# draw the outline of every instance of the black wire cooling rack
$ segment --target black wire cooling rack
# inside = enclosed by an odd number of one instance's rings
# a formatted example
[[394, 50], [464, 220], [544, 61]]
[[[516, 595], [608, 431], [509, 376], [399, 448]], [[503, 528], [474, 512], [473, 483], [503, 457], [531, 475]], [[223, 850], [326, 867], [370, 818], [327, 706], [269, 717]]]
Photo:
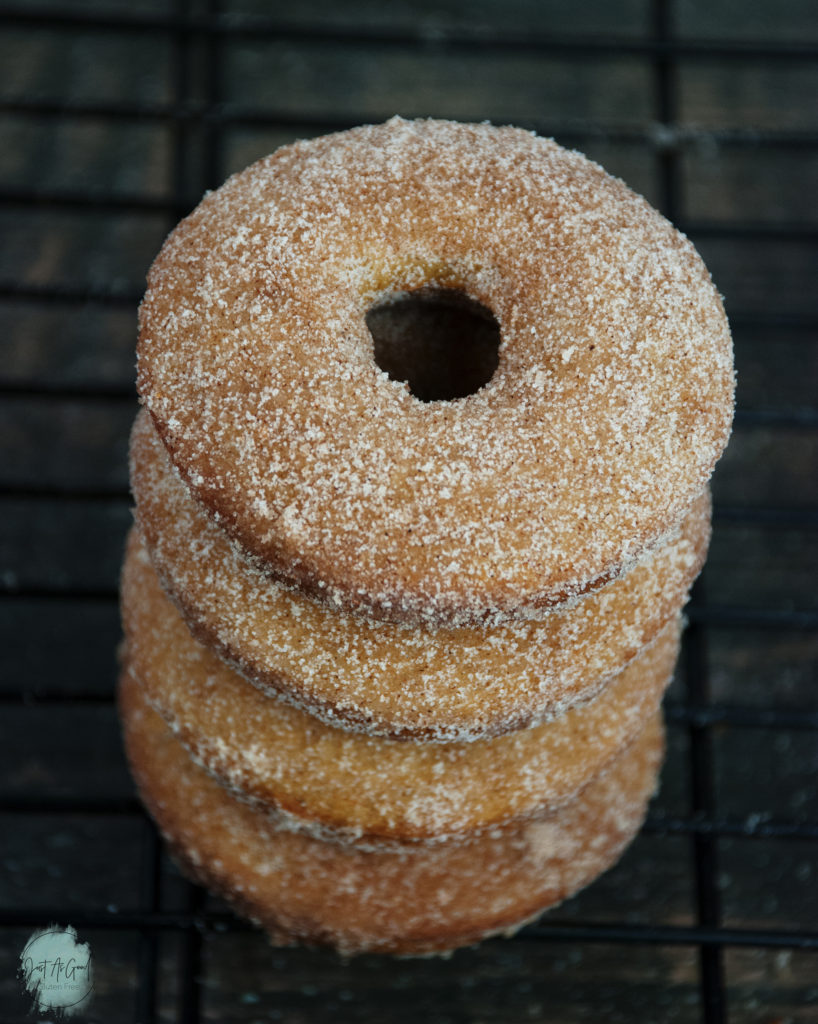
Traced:
[[[111, 1022], [289, 1021], [603, 1021], [802, 1022], [818, 1020], [818, 605], [814, 594], [818, 559], [818, 212], [818, 20], [808, 2], [700, 5], [691, 0], [623, 0], [621, 4], [442, 3], [263, 5], [144, 1], [129, 5], [31, 3], [0, 7], [0, 523], [2, 758], [0, 762], [0, 1021], [21, 1021], [29, 1008], [16, 975], [21, 950], [34, 928], [71, 924], [91, 946], [97, 980], [87, 1019]], [[680, 671], [666, 703], [670, 748], [661, 791], [640, 837], [613, 872], [512, 939], [492, 941], [444, 960], [341, 959], [327, 952], [270, 949], [262, 936], [177, 874], [136, 800], [124, 766], [113, 705], [118, 561], [130, 517], [124, 447], [136, 403], [132, 385], [135, 312], [147, 266], [168, 229], [227, 174], [289, 139], [385, 118], [396, 112], [521, 124], [584, 150], [646, 194], [698, 244], [725, 295], [735, 337], [740, 386], [735, 437], [715, 479], [715, 529], [710, 561], [691, 603]]]

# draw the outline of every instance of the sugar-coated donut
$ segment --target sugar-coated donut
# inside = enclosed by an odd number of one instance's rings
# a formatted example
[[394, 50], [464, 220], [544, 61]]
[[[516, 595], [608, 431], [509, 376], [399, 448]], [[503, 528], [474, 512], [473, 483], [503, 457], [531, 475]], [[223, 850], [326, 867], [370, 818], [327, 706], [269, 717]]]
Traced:
[[194, 639], [163, 592], [135, 530], [129, 542], [122, 578], [123, 618], [130, 670], [143, 687], [148, 701], [160, 712], [195, 759], [231, 788], [278, 811], [290, 827], [370, 845], [396, 840], [434, 842], [539, 816], [565, 803], [621, 753], [656, 712], [672, 673], [678, 649], [679, 623], [675, 621], [590, 703], [544, 725], [485, 741], [438, 744], [383, 739], [340, 731], [261, 693]]
[[474, 942], [494, 933], [512, 931], [582, 887], [614, 863], [638, 829], [655, 784], [662, 748], [662, 731], [658, 716], [602, 777], [595, 780], [572, 802], [549, 817], [494, 836], [490, 833], [465, 842], [372, 852], [279, 829], [266, 815], [237, 800], [192, 761], [126, 672], [121, 679], [120, 700], [128, 757], [143, 800], [188, 873], [230, 901], [238, 911], [265, 927], [276, 944], [303, 942], [333, 946], [346, 953], [369, 951], [404, 953], [440, 952]]
[[335, 612], [295, 591], [277, 585], [254, 569], [198, 507], [172, 468], [145, 412], [135, 421], [131, 452], [131, 476], [139, 521], [159, 576], [198, 638], [215, 647], [263, 690], [277, 695], [335, 725], [378, 735], [454, 740], [495, 735], [550, 718], [591, 697], [677, 614], [703, 561], [709, 537], [709, 494], [698, 497], [679, 530], [624, 576], [572, 605], [539, 612], [539, 619], [483, 628], [413, 628]]
[[[331, 603], [393, 620], [455, 625], [493, 622], [564, 601], [615, 577], [674, 527], [704, 486], [729, 435], [733, 397], [732, 345], [721, 302], [693, 245], [645, 202], [586, 158], [519, 129], [398, 119], [288, 146], [228, 180], [175, 229], [153, 265], [140, 317], [138, 387], [172, 459], [201, 504], [262, 567]], [[499, 365], [489, 383], [458, 400], [422, 402], [377, 367], [365, 316], [369, 307], [397, 295], [429, 288], [458, 290], [491, 310], [500, 327]]]

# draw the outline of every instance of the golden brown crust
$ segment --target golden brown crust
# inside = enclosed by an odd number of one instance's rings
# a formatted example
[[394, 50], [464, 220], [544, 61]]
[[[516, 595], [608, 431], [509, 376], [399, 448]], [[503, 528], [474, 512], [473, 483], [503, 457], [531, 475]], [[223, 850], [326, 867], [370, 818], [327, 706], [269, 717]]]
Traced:
[[207, 774], [195, 766], [156, 713], [149, 708], [134, 680], [125, 673], [121, 679], [120, 702], [128, 754], [141, 796], [188, 872], [268, 930], [274, 942], [303, 942], [331, 945], [347, 953], [366, 951], [424, 953], [448, 950], [515, 927], [575, 892], [612, 864], [636, 832], [656, 780], [662, 745], [660, 720], [653, 719], [643, 734], [602, 777], [590, 784], [574, 802], [550, 817], [495, 836], [481, 836], [470, 841], [371, 853], [279, 829], [265, 815], [235, 800]]
[[151, 704], [161, 712], [187, 750], [226, 785], [287, 815], [291, 827], [326, 834], [332, 831], [368, 845], [386, 841], [435, 841], [528, 819], [568, 802], [591, 778], [601, 773], [656, 713], [676, 660], [679, 626], [672, 622], [594, 701], [547, 724], [491, 740], [442, 744], [390, 740], [343, 732], [260, 693], [193, 638], [162, 590], [135, 531], [129, 543], [122, 579], [123, 618], [132, 674], [140, 681]]
[[330, 724], [377, 735], [449, 740], [489, 737], [546, 720], [593, 696], [676, 616], [704, 559], [709, 538], [710, 505], [707, 491], [696, 500], [677, 533], [618, 580], [568, 607], [550, 610], [533, 621], [453, 629], [413, 628], [345, 614], [276, 584], [255, 570], [198, 507], [172, 468], [146, 414], [142, 412], [133, 426], [131, 472], [139, 519], [155, 568], [198, 639], [215, 648], [259, 687], [311, 712]]
[[[173, 232], [152, 268], [140, 318], [139, 391], [176, 466], [209, 513], [267, 570], [339, 605], [396, 621], [470, 625], [559, 603], [616, 576], [672, 529], [701, 490], [729, 436], [733, 388], [731, 343], [720, 300], [694, 247], [641, 199], [583, 157], [514, 128], [396, 120], [286, 147], [231, 179]], [[491, 308], [502, 338], [499, 368], [484, 389], [457, 401], [422, 403], [376, 367], [364, 315], [380, 296], [427, 286], [457, 288]]]

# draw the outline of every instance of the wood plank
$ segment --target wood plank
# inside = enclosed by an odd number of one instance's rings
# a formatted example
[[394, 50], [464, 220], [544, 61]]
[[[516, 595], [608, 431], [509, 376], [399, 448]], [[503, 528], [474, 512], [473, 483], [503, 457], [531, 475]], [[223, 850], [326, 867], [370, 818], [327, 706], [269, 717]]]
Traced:
[[770, 311], [812, 315], [818, 314], [818, 291], [814, 287], [815, 270], [818, 263], [818, 247], [814, 242], [769, 240], [765, 242], [692, 237], [724, 299], [728, 317], [735, 312], [748, 314]]
[[685, 216], [690, 219], [735, 223], [748, 219], [765, 224], [818, 224], [818, 212], [804, 202], [805, 195], [814, 192], [818, 183], [818, 152], [811, 150], [789, 152], [763, 148], [735, 150], [723, 147], [703, 137], [684, 152], [682, 160]]
[[5, 70], [0, 85], [0, 98], [15, 98], [22, 95], [35, 96], [39, 99], [98, 101], [103, 94], [107, 101], [138, 99], [147, 102], [168, 102], [172, 99], [171, 40], [167, 34], [67, 31], [54, 30], [45, 19], [40, 28], [5, 27], [0, 35], [0, 65]]
[[[331, 954], [268, 950], [254, 935], [205, 936], [204, 961], [208, 982], [205, 992], [205, 1018], [250, 1023], [276, 1011], [290, 1024], [340, 1019], [363, 1024], [381, 1024], [422, 1019], [438, 1022], [495, 1022], [505, 1024], [552, 1020], [566, 1024], [602, 1020], [616, 1024], [637, 1020], [666, 1021], [672, 1006], [674, 1021], [690, 1024], [699, 1020], [695, 954], [690, 949], [640, 946], [624, 949], [612, 945], [552, 943], [542, 945], [495, 940], [475, 949], [458, 951], [449, 959], [391, 961], [374, 957], [359, 958], [350, 966]], [[248, 980], [236, 986], [237, 976]]]
[[[418, 26], [432, 34], [435, 29], [464, 27], [472, 31], [483, 32], [512, 26], [517, 30], [586, 35], [605, 33], [639, 36], [647, 30], [648, 14], [646, 0], [623, 0], [614, 6], [605, 0], [589, 0], [580, 7], [568, 0], [556, 0], [546, 5], [526, 0], [507, 0], [502, 6], [491, 0], [438, 0], [434, 3], [418, 3], [414, 0], [397, 0], [388, 4], [373, 0], [350, 0], [340, 5], [328, 5], [325, 0], [301, 0], [297, 12], [297, 24], [324, 30], [335, 25], [347, 27], [380, 26], [391, 29], [417, 30]], [[233, 8], [237, 13], [270, 16], [270, 5], [264, 0], [241, 0]]]
[[117, 671], [117, 648], [121, 640], [121, 629], [117, 604], [113, 601], [73, 601], [64, 599], [6, 598], [0, 613], [0, 649], [3, 653], [0, 663], [0, 695], [27, 695], [36, 699], [38, 694], [81, 693], [112, 697]]
[[715, 529], [704, 574], [709, 602], [716, 605], [734, 605], [755, 608], [794, 609], [818, 609], [818, 594], [815, 587], [815, 567], [818, 563], [818, 530], [796, 530], [730, 523], [719, 523]]
[[[436, 54], [433, 49], [417, 52], [348, 44], [341, 47], [327, 43], [301, 44], [263, 40], [227, 44], [225, 48], [225, 100], [246, 103], [249, 94], [257, 105], [286, 110], [291, 116], [319, 116], [328, 112], [365, 119], [387, 117], [393, 114], [445, 116], [466, 120], [492, 119], [526, 121], [554, 118], [562, 123], [576, 119], [613, 124], [644, 125], [652, 119], [649, 62], [636, 58], [584, 60], [527, 54], [481, 53]], [[334, 83], [330, 102], [323, 89], [328, 80]]]
[[101, 121], [41, 120], [18, 114], [0, 115], [0, 135], [5, 140], [0, 152], [0, 189], [36, 187], [41, 192], [76, 192], [105, 195], [140, 195], [157, 198], [168, 197], [170, 188], [171, 132], [167, 126], [160, 124], [107, 124]]
[[57, 706], [5, 707], [0, 722], [0, 736], [4, 757], [0, 772], [0, 793], [3, 798], [27, 799], [127, 799], [133, 797], [134, 789], [125, 761], [116, 711], [113, 705], [101, 706]]
[[114, 591], [117, 587], [125, 536], [133, 520], [129, 503], [124, 501], [88, 501], [66, 502], [47, 500], [0, 499], [0, 519], [4, 528], [0, 538], [0, 564], [3, 568], [3, 583], [9, 589], [47, 588], [66, 592], [106, 590]]
[[738, 127], [754, 129], [815, 131], [818, 127], [818, 106], [804, 100], [818, 91], [818, 68], [812, 62], [795, 60], [770, 63], [763, 61], [737, 61], [723, 62], [717, 59], [693, 59], [680, 62], [678, 75], [681, 122], [705, 129]]
[[814, 331], [742, 326], [733, 327], [739, 403], [746, 409], [803, 408], [817, 408], [816, 385], [818, 381], [818, 341]]
[[[780, 820], [818, 821], [818, 791], [815, 781], [818, 776], [818, 745], [814, 732], [744, 728], [740, 729], [716, 729], [714, 735], [716, 796], [719, 813], [724, 816], [741, 818], [765, 814]], [[806, 853], [818, 869], [817, 843], [810, 843]]]
[[42, 305], [17, 299], [0, 299], [0, 335], [6, 340], [0, 382], [14, 386], [63, 387], [134, 390], [137, 326], [136, 309], [99, 307], [92, 304], [64, 304]]
[[136, 402], [71, 400], [8, 397], [0, 406], [0, 486], [26, 488], [56, 487], [67, 489], [128, 490], [128, 440], [130, 428], [137, 411]]
[[818, 677], [818, 631], [764, 630], [730, 628], [710, 629], [706, 634], [712, 696], [715, 701], [730, 704], [795, 709], [816, 707], [815, 681]]
[[[805, 427], [783, 428], [737, 425], [726, 451], [718, 466], [712, 482], [714, 501], [737, 506], [751, 506], [755, 505], [792, 508], [811, 508], [818, 513], [818, 429]], [[818, 412], [818, 395], [815, 406]]]
[[135, 289], [138, 293], [144, 290], [146, 274], [167, 233], [167, 219], [164, 214], [144, 213], [136, 215], [89, 211], [0, 208], [0, 281], [5, 286], [68, 286], [78, 288], [93, 288], [112, 281], [118, 290]]

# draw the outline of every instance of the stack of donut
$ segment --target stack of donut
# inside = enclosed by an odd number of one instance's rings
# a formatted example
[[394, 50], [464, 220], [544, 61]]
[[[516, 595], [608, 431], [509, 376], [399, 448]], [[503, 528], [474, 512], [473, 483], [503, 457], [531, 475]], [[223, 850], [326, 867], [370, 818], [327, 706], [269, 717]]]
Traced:
[[[143, 406], [132, 436], [131, 466], [137, 523], [127, 545], [122, 592], [125, 643], [120, 698], [127, 748], [140, 793], [184, 868], [282, 941], [326, 942], [344, 951], [435, 952], [514, 929], [586, 884], [615, 861], [640, 826], [662, 756], [660, 701], [677, 656], [682, 606], [704, 559], [711, 524], [707, 481], [729, 435], [734, 391], [730, 337], [720, 299], [692, 245], [639, 197], [585, 158], [519, 129], [398, 119], [288, 146], [232, 178], [175, 228], [151, 270], [140, 317], [139, 388]], [[496, 366], [482, 387], [424, 400], [377, 362], [367, 314], [414, 297], [479, 305], [500, 329]]]

